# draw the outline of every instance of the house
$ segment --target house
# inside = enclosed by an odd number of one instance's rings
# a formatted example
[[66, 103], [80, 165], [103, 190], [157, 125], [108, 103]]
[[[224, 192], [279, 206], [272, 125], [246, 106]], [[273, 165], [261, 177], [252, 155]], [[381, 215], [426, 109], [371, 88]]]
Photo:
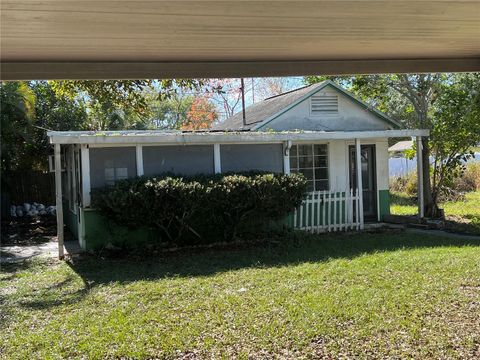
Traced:
[[[142, 231], [133, 232], [110, 225], [91, 205], [91, 190], [114, 184], [118, 180], [144, 175], [151, 176], [167, 172], [183, 175], [206, 174], [255, 170], [285, 173], [301, 173], [307, 178], [311, 194], [304, 205], [293, 217], [291, 225], [302, 229], [331, 231], [349, 228], [362, 229], [365, 222], [380, 222], [389, 211], [388, 138], [416, 137], [418, 145], [421, 137], [430, 135], [427, 130], [402, 130], [400, 124], [360, 100], [333, 82], [326, 81], [266, 99], [247, 108], [245, 119], [240, 112], [208, 131], [198, 132], [158, 131], [53, 132], [48, 133], [51, 143], [55, 145], [55, 165], [57, 184], [57, 215], [59, 222], [59, 240], [63, 235], [63, 219], [84, 250], [103, 246], [113, 236], [132, 239], [150, 236]], [[64, 155], [64, 177], [60, 169]]]

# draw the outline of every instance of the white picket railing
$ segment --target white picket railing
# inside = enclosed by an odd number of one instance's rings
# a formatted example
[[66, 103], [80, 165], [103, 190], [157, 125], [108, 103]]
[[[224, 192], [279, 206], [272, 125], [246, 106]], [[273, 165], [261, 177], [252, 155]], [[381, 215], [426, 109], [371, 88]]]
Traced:
[[316, 191], [309, 193], [307, 197], [298, 208], [294, 211], [294, 228], [315, 233], [336, 231], [359, 230], [362, 222], [359, 217], [359, 202], [358, 189], [351, 189], [343, 191]]

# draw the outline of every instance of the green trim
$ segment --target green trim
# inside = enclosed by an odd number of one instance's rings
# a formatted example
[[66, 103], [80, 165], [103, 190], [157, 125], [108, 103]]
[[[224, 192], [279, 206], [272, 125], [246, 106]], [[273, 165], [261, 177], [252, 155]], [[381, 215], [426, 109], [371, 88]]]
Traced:
[[69, 202], [64, 201], [63, 204], [64, 211], [63, 213], [64, 223], [69, 231], [73, 235], [74, 239], [78, 239], [79, 235], [78, 233], [79, 227], [78, 218], [78, 214], [74, 214], [70, 209], [68, 203]]
[[380, 190], [378, 191], [379, 201], [379, 209], [380, 219], [383, 221], [385, 215], [389, 215], [390, 213], [390, 195], [389, 190]]
[[85, 244], [86, 250], [97, 250], [102, 248], [109, 244], [124, 248], [133, 248], [145, 246], [149, 243], [153, 243], [160, 240], [153, 231], [146, 228], [136, 229], [130, 229], [126, 227], [117, 225], [117, 224], [101, 215], [99, 211], [95, 210], [84, 211], [85, 233]]
[[[144, 228], [136, 229], [131, 229], [117, 224], [100, 214], [99, 210], [89, 209], [83, 211], [85, 226], [85, 249], [92, 251], [100, 250], [109, 244], [125, 249], [146, 248], [152, 245], [160, 246], [164, 244], [158, 232], [153, 229]], [[271, 221], [266, 224], [253, 223], [243, 225], [242, 230], [246, 233], [260, 231], [280, 231], [285, 228], [293, 228], [293, 215], [290, 215], [277, 221]]]
[[401, 129], [402, 125], [396, 121], [387, 116], [387, 115], [372, 107], [356, 97], [356, 96], [330, 80], [326, 80], [317, 87], [276, 114], [273, 115], [251, 129], [255, 131], [262, 129], [266, 125], [277, 118], [293, 108], [298, 105], [307, 100], [316, 93], [321, 90], [328, 86], [330, 86], [335, 89], [339, 91], [351, 99], [356, 103], [365, 109], [371, 112], [379, 118], [384, 121], [391, 125], [396, 129]]

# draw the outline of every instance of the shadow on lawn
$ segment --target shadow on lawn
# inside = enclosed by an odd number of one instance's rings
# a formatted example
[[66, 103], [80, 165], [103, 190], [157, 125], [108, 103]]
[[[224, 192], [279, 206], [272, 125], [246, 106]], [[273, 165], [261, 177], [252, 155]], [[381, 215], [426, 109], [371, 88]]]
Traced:
[[[259, 268], [278, 267], [309, 262], [323, 262], [338, 258], [351, 259], [364, 254], [393, 251], [401, 249], [430, 248], [456, 246], [480, 246], [480, 240], [444, 238], [419, 234], [385, 232], [381, 233], [313, 235], [297, 233], [283, 237], [283, 241], [272, 241], [220, 249], [186, 250], [144, 258], [102, 259], [97, 256], [88, 255], [81, 258], [66, 262], [74, 272], [83, 279], [83, 287], [71, 286], [74, 274], [67, 276], [63, 281], [43, 288], [39, 292], [21, 300], [21, 306], [32, 309], [46, 309], [61, 305], [72, 304], [82, 300], [92, 288], [102, 284], [115, 283], [124, 284], [140, 280], [147, 281], [179, 277], [210, 276], [219, 273], [247, 268]], [[30, 262], [24, 262], [19, 264], [8, 264], [8, 268], [3, 267], [0, 272], [5, 277], [8, 273], [27, 269]]]
[[185, 277], [208, 276], [223, 272], [247, 268], [261, 268], [276, 267], [309, 262], [322, 262], [340, 258], [351, 259], [363, 254], [403, 249], [428, 248], [451, 246], [480, 246], [480, 240], [456, 239], [405, 233], [384, 232], [373, 234], [346, 234], [318, 235], [298, 234], [292, 235], [280, 242], [269, 242], [247, 246], [242, 248], [190, 250], [140, 259], [100, 259], [91, 257], [67, 263], [79, 275], [89, 287], [112, 282], [126, 283], [139, 280], [153, 280], [172, 277]]

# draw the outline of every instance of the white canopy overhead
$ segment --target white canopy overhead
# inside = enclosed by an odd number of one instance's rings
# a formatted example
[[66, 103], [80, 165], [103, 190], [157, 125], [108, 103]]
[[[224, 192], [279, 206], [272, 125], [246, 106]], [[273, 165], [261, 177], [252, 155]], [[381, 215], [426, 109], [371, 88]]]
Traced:
[[232, 0], [214, 1], [115, 1], [1, 0], [1, 76], [2, 80], [41, 79], [121, 79], [136, 78], [274, 76], [318, 74], [460, 71], [480, 71], [480, 0], [396, 1], [361, 0], [349, 1], [318, 0], [300, 3], [296, 1], [248, 2]]

